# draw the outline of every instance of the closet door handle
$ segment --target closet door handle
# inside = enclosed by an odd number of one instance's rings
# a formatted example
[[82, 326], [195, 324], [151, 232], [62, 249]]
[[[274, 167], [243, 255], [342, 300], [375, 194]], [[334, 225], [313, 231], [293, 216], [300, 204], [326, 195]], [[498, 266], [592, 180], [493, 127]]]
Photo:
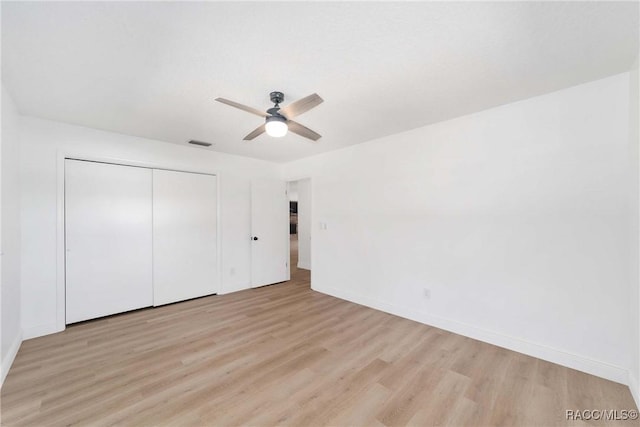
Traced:
[[253, 236], [252, 239], [252, 240], [257, 241], [258, 239], [258, 237], [257, 236]]

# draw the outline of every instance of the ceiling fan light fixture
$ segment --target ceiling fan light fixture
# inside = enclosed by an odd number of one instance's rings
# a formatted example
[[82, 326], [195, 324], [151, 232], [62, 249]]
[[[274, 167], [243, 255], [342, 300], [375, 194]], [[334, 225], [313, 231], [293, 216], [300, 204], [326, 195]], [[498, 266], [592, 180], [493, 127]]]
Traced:
[[288, 130], [288, 126], [284, 117], [280, 116], [274, 116], [267, 117], [266, 121], [265, 128], [267, 134], [272, 137], [282, 137], [286, 135]]

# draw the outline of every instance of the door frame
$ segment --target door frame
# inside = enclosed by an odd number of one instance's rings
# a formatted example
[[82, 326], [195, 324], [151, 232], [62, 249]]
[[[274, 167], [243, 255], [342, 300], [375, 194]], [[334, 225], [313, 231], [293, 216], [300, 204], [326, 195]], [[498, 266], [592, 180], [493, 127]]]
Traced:
[[159, 163], [140, 160], [99, 156], [79, 151], [57, 150], [56, 189], [56, 287], [56, 321], [55, 330], [42, 332], [51, 333], [63, 331], [66, 327], [66, 276], [65, 253], [66, 246], [65, 211], [65, 160], [76, 160], [152, 169], [157, 169], [211, 175], [215, 175], [217, 184], [216, 204], [217, 214], [216, 234], [218, 277], [216, 293], [220, 293], [222, 284], [221, 223], [221, 206], [220, 201], [221, 175], [216, 169], [196, 168], [179, 163]]
[[[284, 178], [288, 186], [288, 183], [302, 180], [309, 179], [310, 183], [311, 203], [312, 208], [309, 213], [310, 231], [312, 234], [314, 221], [313, 211], [313, 207], [315, 206], [314, 198], [313, 177], [310, 175], [291, 175], [293, 176]], [[312, 267], [314, 265], [313, 258], [314, 254], [313, 245], [313, 238], [311, 238], [310, 249], [310, 262]], [[313, 268], [311, 268], [310, 273], [310, 287], [313, 279]], [[291, 271], [291, 265], [289, 265], [289, 275]], [[289, 243], [289, 258], [291, 249]]]

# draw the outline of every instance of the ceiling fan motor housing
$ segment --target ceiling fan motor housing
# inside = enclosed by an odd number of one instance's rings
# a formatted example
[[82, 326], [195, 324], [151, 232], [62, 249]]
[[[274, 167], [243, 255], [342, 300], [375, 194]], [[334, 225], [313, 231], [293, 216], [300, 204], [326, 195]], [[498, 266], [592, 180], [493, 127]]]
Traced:
[[276, 116], [285, 118], [279, 113], [280, 107], [272, 107], [267, 110], [267, 113], [272, 116]]

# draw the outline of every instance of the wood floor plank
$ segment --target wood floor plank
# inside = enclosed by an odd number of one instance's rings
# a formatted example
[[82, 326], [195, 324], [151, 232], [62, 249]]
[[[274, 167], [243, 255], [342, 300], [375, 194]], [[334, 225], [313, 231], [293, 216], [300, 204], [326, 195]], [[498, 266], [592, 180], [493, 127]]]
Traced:
[[115, 425], [194, 426], [233, 425], [376, 426], [433, 425], [469, 426], [514, 425], [536, 426], [637, 425], [637, 421], [567, 421], [566, 409], [637, 409], [626, 386], [312, 291], [308, 271], [293, 268], [290, 282], [218, 296], [212, 296], [151, 309], [145, 309], [69, 326], [64, 332], [24, 342], [1, 390], [0, 422], [4, 426], [108, 426]]

